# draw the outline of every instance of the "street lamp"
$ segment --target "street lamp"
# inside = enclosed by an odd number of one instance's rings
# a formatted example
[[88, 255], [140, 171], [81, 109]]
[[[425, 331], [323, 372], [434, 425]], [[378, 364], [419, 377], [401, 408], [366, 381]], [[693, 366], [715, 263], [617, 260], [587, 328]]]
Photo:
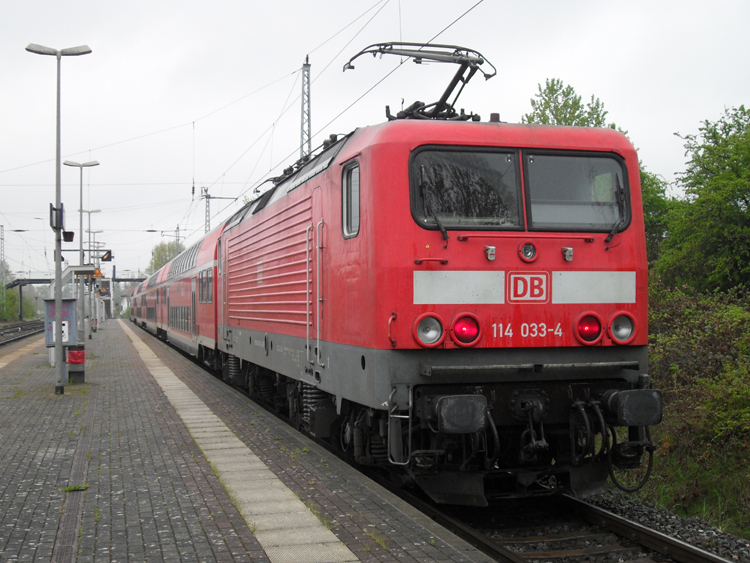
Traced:
[[57, 60], [56, 128], [56, 189], [55, 220], [52, 227], [55, 232], [55, 287], [54, 291], [55, 303], [55, 365], [56, 377], [55, 394], [64, 394], [64, 373], [65, 369], [62, 342], [62, 235], [61, 188], [61, 147], [60, 124], [60, 80], [61, 58], [65, 56], [78, 56], [92, 53], [91, 49], [85, 45], [59, 50], [31, 43], [25, 49], [33, 54], [55, 56]]
[[[86, 167], [92, 167], [100, 165], [98, 161], [91, 161], [83, 163], [78, 163], [66, 160], [63, 164], [72, 167], [78, 167], [80, 170], [80, 179], [79, 233], [79, 264], [81, 267], [84, 263], [83, 236], [83, 212], [82, 203], [83, 169]], [[79, 273], [78, 280], [78, 307], [79, 311], [78, 328], [78, 336], [77, 341], [81, 343], [84, 339], [84, 285], [84, 281]]]

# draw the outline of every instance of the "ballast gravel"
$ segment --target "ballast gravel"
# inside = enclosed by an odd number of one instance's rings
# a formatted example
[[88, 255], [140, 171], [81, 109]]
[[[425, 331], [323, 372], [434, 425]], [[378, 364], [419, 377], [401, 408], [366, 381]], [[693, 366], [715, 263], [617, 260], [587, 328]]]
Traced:
[[618, 491], [609, 491], [605, 493], [589, 498], [587, 502], [633, 521], [649, 528], [679, 539], [684, 542], [720, 556], [730, 561], [735, 561], [741, 563], [750, 563], [750, 540], [735, 537], [703, 522], [696, 518], [685, 519], [664, 509], [658, 508], [650, 503], [641, 501]]

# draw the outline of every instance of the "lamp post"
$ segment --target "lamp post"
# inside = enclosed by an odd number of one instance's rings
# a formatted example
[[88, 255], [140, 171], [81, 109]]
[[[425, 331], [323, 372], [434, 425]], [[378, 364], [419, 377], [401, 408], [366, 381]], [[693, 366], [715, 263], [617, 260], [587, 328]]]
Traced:
[[[88, 213], [88, 228], [87, 233], [89, 233], [88, 240], [89, 260], [92, 264], [93, 262], [91, 255], [91, 213], [101, 213], [100, 208], [95, 210], [81, 210], [83, 213]], [[92, 298], [93, 279], [90, 274], [88, 277], [89, 287], [89, 306], [90, 318], [92, 314], [91, 302]], [[91, 324], [91, 320], [86, 324], [85, 330], [88, 340], [92, 340]]]
[[[80, 170], [80, 179], [79, 233], [79, 264], [81, 267], [84, 263], [83, 238], [83, 212], [82, 203], [83, 169], [86, 167], [92, 167], [100, 165], [98, 161], [91, 161], [83, 163], [78, 163], [66, 160], [63, 164], [72, 167], [78, 167]], [[79, 343], [84, 341], [84, 289], [84, 282], [79, 273], [78, 280], [78, 307], [79, 311], [78, 326], [78, 336], [77, 340]]]
[[61, 58], [65, 56], [78, 56], [92, 53], [91, 49], [85, 45], [59, 50], [31, 43], [25, 49], [33, 54], [55, 56], [57, 60], [56, 128], [56, 200], [53, 227], [55, 234], [55, 284], [54, 288], [55, 306], [55, 367], [56, 377], [55, 394], [64, 394], [64, 374], [65, 370], [62, 343], [62, 234], [63, 228], [61, 206], [61, 147], [60, 124], [60, 80]]

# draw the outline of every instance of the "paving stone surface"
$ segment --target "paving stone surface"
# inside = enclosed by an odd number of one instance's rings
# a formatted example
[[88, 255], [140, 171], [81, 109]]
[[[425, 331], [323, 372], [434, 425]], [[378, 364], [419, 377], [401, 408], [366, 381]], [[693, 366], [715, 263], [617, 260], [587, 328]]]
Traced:
[[[244, 520], [201, 451], [117, 321], [107, 321], [86, 345], [86, 384], [67, 385], [63, 396], [54, 395], [54, 376], [43, 341], [22, 341], [0, 349], [0, 363], [13, 352], [24, 350], [0, 370], [0, 561], [154, 562], [273, 561], [326, 561], [325, 550], [301, 553], [295, 534], [254, 528]], [[489, 559], [362, 476], [231, 388], [145, 332], [142, 339], [158, 357], [265, 465], [260, 468], [255, 460], [247, 490], [255, 488], [260, 479], [278, 479], [363, 562], [485, 562]], [[221, 459], [223, 470], [231, 474], [248, 466], [248, 456], [231, 449], [211, 449], [211, 459]], [[256, 513], [274, 512], [274, 507], [254, 504]], [[72, 485], [80, 485], [86, 490], [65, 492]], [[264, 551], [257, 537], [273, 548]], [[327, 543], [332, 558], [337, 548]], [[200, 442], [203, 427], [194, 436]]]
[[[94, 563], [123, 561], [260, 562], [269, 560], [182, 423], [116, 323], [110, 320], [86, 343], [86, 384], [67, 385], [63, 396], [54, 396], [54, 370], [48, 366], [47, 350], [41, 340], [33, 351], [0, 368], [0, 389], [10, 396], [0, 400], [0, 561], [51, 561], [60, 534], [66, 497], [79, 494], [80, 502], [74, 534], [75, 553], [65, 560]], [[86, 452], [82, 453], [87, 466], [85, 484], [69, 481], [74, 458], [85, 437], [84, 419], [93, 404], [95, 408]], [[88, 485], [85, 491], [62, 492], [71, 485]], [[11, 353], [3, 347], [3, 355]]]
[[[292, 428], [279, 421], [238, 391], [230, 387], [192, 363], [186, 361], [182, 354], [154, 338], [144, 338], [145, 342], [172, 371], [264, 462], [270, 471], [305, 503], [362, 562], [448, 562], [490, 561], [492, 560], [381, 488]], [[274, 532], [258, 530], [258, 534]]]

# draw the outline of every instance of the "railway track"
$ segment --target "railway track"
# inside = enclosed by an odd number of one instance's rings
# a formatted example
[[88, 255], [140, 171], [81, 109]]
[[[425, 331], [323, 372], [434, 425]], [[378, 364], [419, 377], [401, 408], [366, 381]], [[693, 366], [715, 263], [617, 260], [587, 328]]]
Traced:
[[23, 321], [12, 323], [10, 323], [0, 326], [0, 346], [13, 342], [44, 331], [44, 320], [34, 320], [32, 321]]
[[726, 559], [574, 498], [565, 496], [539, 499], [525, 499], [497, 503], [485, 509], [469, 509], [426, 506], [421, 501], [409, 500], [412, 504], [417, 501], [421, 510], [498, 561], [513, 563], [571, 563], [581, 561], [607, 563], [730, 563]]
[[[345, 459], [341, 458], [369, 478], [375, 481], [477, 548], [502, 563], [572, 563], [583, 561], [591, 563], [733, 563], [726, 559], [646, 527], [610, 512], [569, 496], [558, 496], [497, 502], [486, 508], [437, 505], [409, 489], [399, 488], [386, 476], [379, 472], [368, 470]], [[221, 377], [190, 355], [174, 347], [178, 352], [216, 377]], [[292, 423], [264, 403], [255, 401], [258, 405], [287, 423]], [[338, 454], [328, 443], [308, 436], [333, 454]], [[243, 389], [237, 389], [250, 398]]]

